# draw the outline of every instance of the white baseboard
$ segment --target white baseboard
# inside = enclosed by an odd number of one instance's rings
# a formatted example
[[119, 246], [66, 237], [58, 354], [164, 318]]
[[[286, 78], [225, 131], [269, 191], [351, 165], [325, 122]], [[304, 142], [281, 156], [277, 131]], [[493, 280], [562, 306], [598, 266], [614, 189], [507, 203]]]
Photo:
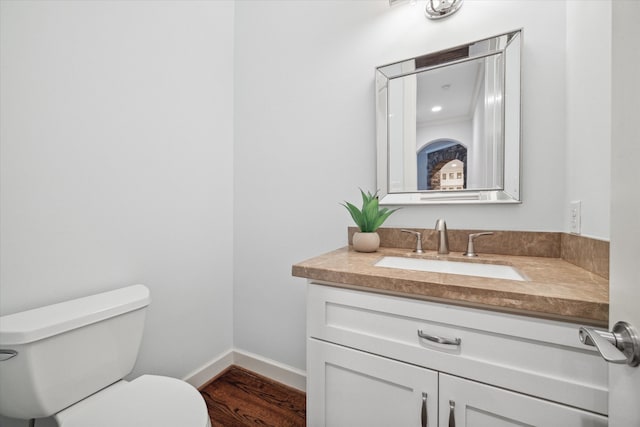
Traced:
[[200, 368], [192, 372], [185, 377], [184, 380], [195, 387], [198, 388], [204, 385], [234, 363], [234, 354], [233, 350], [229, 350], [206, 364]]
[[291, 387], [302, 391], [306, 391], [306, 372], [281, 363], [252, 353], [237, 349], [231, 349], [185, 377], [184, 380], [197, 388], [201, 387], [218, 375], [231, 365], [236, 365]]
[[306, 391], [306, 372], [281, 363], [258, 355], [241, 350], [235, 349], [234, 354], [234, 364], [294, 388], [302, 391]]

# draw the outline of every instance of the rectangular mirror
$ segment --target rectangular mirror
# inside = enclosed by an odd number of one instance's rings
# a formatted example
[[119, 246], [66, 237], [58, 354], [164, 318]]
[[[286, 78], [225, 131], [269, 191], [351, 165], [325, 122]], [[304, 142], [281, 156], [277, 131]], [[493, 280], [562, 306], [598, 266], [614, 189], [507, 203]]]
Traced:
[[381, 204], [400, 205], [434, 203], [520, 203], [520, 56], [521, 30], [376, 68], [377, 178]]

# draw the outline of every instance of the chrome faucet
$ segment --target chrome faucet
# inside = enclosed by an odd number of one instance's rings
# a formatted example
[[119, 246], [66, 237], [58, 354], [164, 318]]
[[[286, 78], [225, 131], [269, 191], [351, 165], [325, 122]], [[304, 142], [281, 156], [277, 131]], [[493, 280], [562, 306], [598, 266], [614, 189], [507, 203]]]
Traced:
[[449, 254], [448, 235], [445, 219], [438, 219], [436, 222], [435, 229], [438, 233], [437, 244], [437, 250], [438, 254]]
[[469, 234], [467, 251], [463, 253], [464, 256], [473, 257], [477, 256], [474, 249], [474, 241], [476, 237], [487, 235], [491, 235], [495, 233], [491, 232], [482, 232], [480, 233], [475, 233]]

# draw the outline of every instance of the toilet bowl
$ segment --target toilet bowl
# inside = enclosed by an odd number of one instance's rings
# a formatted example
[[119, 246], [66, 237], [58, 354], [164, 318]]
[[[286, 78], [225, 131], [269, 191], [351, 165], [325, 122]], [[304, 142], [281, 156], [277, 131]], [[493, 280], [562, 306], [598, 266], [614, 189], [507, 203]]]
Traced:
[[151, 375], [143, 375], [130, 382], [120, 381], [56, 414], [55, 418], [59, 427], [95, 427], [186, 426], [211, 427], [205, 403], [197, 390], [183, 381], [167, 377]]
[[149, 304], [149, 291], [143, 284], [128, 287], [14, 314], [0, 317], [0, 414], [18, 419], [33, 419], [53, 416], [60, 427], [145, 427], [211, 427], [205, 402], [199, 392], [188, 383], [174, 378], [152, 375], [143, 375], [130, 381], [122, 380], [133, 370], [143, 332], [146, 309]]

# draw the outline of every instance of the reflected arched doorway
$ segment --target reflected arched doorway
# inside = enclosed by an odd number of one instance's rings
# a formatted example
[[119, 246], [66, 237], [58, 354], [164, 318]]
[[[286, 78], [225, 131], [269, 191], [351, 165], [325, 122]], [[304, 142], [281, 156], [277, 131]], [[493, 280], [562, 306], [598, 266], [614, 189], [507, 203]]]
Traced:
[[[458, 141], [451, 139], [436, 139], [424, 145], [418, 152], [418, 190], [441, 190], [441, 184], [442, 176], [438, 173], [445, 165], [453, 160], [459, 160], [462, 164], [462, 189], [467, 188], [467, 148]], [[457, 179], [457, 173], [454, 173], [454, 179]], [[461, 186], [456, 184], [456, 188]]]
[[[467, 189], [467, 148], [458, 141], [449, 139], [438, 139], [430, 142], [424, 145], [417, 153], [418, 187], [418, 191], [431, 190], [441, 190], [441, 182], [442, 178], [439, 172], [444, 166], [453, 160], [457, 160], [461, 163], [462, 171], [462, 189]], [[457, 179], [457, 172], [453, 179]], [[455, 187], [460, 187], [460, 185], [455, 185]]]

